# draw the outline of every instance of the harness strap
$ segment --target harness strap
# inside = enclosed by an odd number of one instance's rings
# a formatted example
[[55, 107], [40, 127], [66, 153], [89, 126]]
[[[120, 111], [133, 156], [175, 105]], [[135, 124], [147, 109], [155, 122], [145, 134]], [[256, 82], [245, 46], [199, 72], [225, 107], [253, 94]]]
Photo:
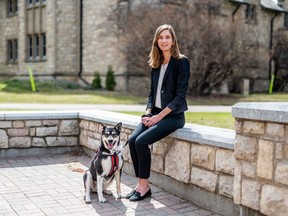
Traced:
[[117, 154], [116, 153], [113, 155], [111, 155], [111, 169], [108, 175], [108, 177], [111, 177], [116, 171], [118, 167], [119, 162], [119, 158]]

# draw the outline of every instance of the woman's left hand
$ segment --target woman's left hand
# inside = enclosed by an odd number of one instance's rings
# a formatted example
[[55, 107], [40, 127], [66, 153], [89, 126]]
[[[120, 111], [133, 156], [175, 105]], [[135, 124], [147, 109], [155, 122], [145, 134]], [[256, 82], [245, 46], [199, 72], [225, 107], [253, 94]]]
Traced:
[[145, 126], [150, 127], [158, 123], [161, 119], [162, 118], [158, 115], [155, 115], [153, 116], [146, 120], [148, 121], [146, 123]]

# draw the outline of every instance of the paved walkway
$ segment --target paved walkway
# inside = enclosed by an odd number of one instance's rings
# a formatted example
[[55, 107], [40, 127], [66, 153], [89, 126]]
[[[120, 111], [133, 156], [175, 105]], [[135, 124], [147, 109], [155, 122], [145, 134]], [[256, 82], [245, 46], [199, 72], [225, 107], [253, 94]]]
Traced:
[[[0, 103], [0, 108], [1, 110], [10, 109], [33, 110], [96, 110], [94, 109], [109, 111], [137, 111], [144, 112], [145, 108], [145, 105], [127, 105], [123, 104], [119, 105], [115, 104], [81, 104], [44, 104], [34, 103], [30, 104], [16, 103]], [[189, 106], [188, 109], [189, 112], [231, 112], [231, 106], [204, 106], [198, 105], [200, 106]]]
[[[89, 163], [90, 158], [84, 155], [63, 154], [63, 155], [24, 157], [0, 159], [0, 216], [32, 216], [53, 215], [57, 216], [72, 215], [78, 216], [85, 215], [105, 215], [109, 216], [134, 215], [171, 215], [208, 216], [217, 215], [207, 211], [200, 209], [191, 203], [173, 195], [155, 186], [151, 185], [152, 197], [139, 202], [131, 202], [125, 199], [116, 200], [114, 196], [103, 195], [108, 199], [107, 203], [99, 203], [96, 194], [92, 194], [92, 204], [85, 204], [83, 200], [84, 190], [82, 180], [83, 170], [86, 170]], [[121, 186], [123, 195], [130, 192], [135, 185], [136, 179], [123, 173]], [[114, 195], [116, 192], [115, 183], [110, 188]]]

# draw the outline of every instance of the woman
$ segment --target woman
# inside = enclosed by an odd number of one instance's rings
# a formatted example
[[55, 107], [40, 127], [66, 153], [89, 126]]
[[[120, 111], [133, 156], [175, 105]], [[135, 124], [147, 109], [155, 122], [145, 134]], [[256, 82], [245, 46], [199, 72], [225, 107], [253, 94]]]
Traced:
[[177, 39], [174, 30], [171, 25], [165, 24], [158, 27], [155, 33], [151, 51], [149, 55], [149, 64], [152, 68], [151, 77], [150, 93], [148, 97], [146, 112], [141, 118], [141, 122], [134, 131], [129, 139], [129, 149], [138, 183], [134, 190], [124, 197], [132, 201], [139, 201], [151, 195], [148, 179], [150, 175], [151, 157], [149, 145], [154, 143], [160, 140], [179, 128], [183, 127], [185, 123], [185, 118], [184, 113], [187, 109], [186, 97], [190, 72], [188, 59], [180, 53], [178, 46]]

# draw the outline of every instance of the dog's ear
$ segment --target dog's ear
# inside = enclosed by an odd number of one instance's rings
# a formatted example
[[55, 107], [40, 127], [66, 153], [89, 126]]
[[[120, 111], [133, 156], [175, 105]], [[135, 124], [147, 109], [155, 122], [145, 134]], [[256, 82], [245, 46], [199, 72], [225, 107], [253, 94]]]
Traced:
[[114, 128], [120, 132], [121, 131], [122, 123], [123, 122], [119, 122]]
[[103, 132], [106, 128], [106, 126], [101, 123], [100, 124], [102, 128], [102, 130]]

